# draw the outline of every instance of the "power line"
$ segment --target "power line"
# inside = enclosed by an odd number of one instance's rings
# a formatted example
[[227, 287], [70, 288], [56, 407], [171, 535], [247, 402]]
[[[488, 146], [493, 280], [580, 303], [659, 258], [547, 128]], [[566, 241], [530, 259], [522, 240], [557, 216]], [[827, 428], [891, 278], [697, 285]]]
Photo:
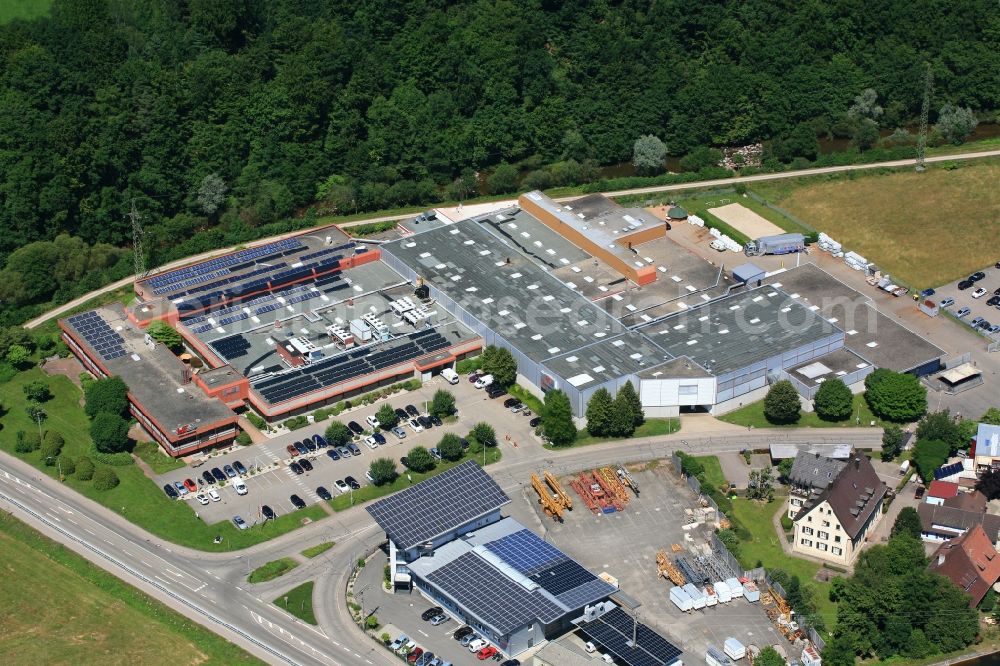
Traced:
[[925, 155], [927, 139], [928, 120], [930, 101], [933, 85], [933, 76], [930, 63], [926, 63], [926, 68], [924, 92], [921, 111], [920, 126], [917, 142], [917, 154], [915, 171], [920, 172], [925, 171]]
[[141, 217], [137, 209], [135, 197], [131, 198], [131, 209], [127, 216], [131, 219], [133, 250], [133, 257], [134, 271], [137, 279], [144, 277], [147, 273], [142, 242], [143, 230], [141, 223]]

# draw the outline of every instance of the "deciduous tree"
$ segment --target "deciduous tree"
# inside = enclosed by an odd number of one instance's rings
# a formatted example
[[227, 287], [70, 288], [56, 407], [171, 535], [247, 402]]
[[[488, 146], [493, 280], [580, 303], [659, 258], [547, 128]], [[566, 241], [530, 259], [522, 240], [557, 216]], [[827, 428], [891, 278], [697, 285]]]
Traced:
[[40, 403], [47, 402], [52, 396], [49, 386], [46, 382], [38, 380], [29, 382], [21, 387], [24, 394], [29, 400]]
[[933, 472], [947, 461], [949, 450], [948, 444], [939, 440], [918, 440], [914, 447], [912, 460], [924, 481], [929, 483], [933, 478]]
[[124, 417], [128, 412], [128, 387], [120, 377], [114, 376], [96, 380], [88, 384], [84, 390], [85, 408], [87, 415], [93, 418], [100, 413], [109, 413]]
[[146, 331], [152, 338], [169, 349], [174, 352], [178, 352], [183, 349], [183, 338], [174, 328], [162, 320], [158, 320], [149, 324]]
[[325, 431], [325, 437], [331, 446], [341, 446], [346, 444], [352, 440], [353, 434], [347, 426], [341, 422], [334, 420], [327, 427]]
[[565, 446], [570, 444], [576, 439], [577, 431], [573, 422], [571, 406], [568, 398], [565, 393], [557, 389], [546, 392], [544, 404], [544, 416], [542, 424], [543, 435], [555, 446]]
[[789, 380], [780, 380], [771, 386], [764, 399], [764, 415], [769, 422], [777, 424], [786, 424], [795, 422], [799, 419], [801, 406], [799, 395]]
[[892, 424], [888, 424], [883, 429], [881, 459], [884, 461], [891, 461], [901, 452], [905, 436], [904, 432], [898, 425]]
[[425, 472], [434, 468], [436, 464], [435, 459], [425, 447], [421, 446], [415, 446], [407, 452], [405, 466], [415, 472]]
[[455, 397], [450, 391], [443, 389], [439, 389], [434, 394], [430, 406], [430, 413], [441, 418], [452, 415], [455, 411]]
[[866, 392], [865, 397], [872, 411], [882, 418], [899, 423], [912, 421], [921, 417], [927, 410], [926, 389], [915, 376], [908, 373], [897, 373], [885, 370], [876, 381], [875, 379]]
[[667, 152], [667, 148], [663, 141], [654, 135], [647, 134], [636, 139], [633, 145], [633, 164], [638, 172], [647, 174], [660, 172], [664, 168]]
[[452, 461], [457, 461], [462, 457], [464, 452], [461, 440], [456, 434], [448, 433], [443, 436], [439, 442], [437, 447], [441, 455], [445, 460]]
[[940, 109], [935, 127], [948, 142], [958, 145], [965, 141], [979, 123], [975, 114], [969, 107], [964, 108], [950, 104], [946, 104]]
[[372, 477], [374, 485], [379, 486], [391, 483], [397, 479], [398, 475], [395, 463], [392, 459], [384, 457], [375, 459], [371, 464], [369, 471]]
[[824, 420], [833, 421], [843, 420], [851, 416], [853, 404], [853, 395], [841, 379], [837, 378], [823, 380], [814, 396], [814, 406], [817, 414]]
[[386, 430], [390, 430], [398, 424], [399, 418], [394, 409], [389, 403], [385, 403], [380, 406], [375, 415], [375, 416], [379, 423], [381, 429]]
[[892, 537], [901, 533], [908, 534], [917, 539], [921, 539], [922, 529], [920, 517], [915, 508], [911, 507], [904, 507], [900, 512], [893, 525], [891, 532]]
[[91, 438], [97, 450], [103, 453], [118, 453], [126, 450], [129, 443], [128, 433], [129, 425], [120, 415], [108, 412], [101, 412], [91, 420], [90, 429]]

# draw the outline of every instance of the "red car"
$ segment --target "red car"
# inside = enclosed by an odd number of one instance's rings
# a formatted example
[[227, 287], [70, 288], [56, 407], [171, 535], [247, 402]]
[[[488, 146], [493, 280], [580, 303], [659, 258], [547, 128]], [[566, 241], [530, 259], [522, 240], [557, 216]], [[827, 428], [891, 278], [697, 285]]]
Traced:
[[413, 651], [408, 654], [406, 659], [410, 663], [415, 663], [420, 656], [425, 651], [420, 647], [415, 647]]
[[299, 454], [298, 450], [292, 445], [288, 445], [285, 450], [293, 457], [298, 456]]
[[191, 478], [187, 478], [182, 482], [187, 490], [192, 493], [196, 493], [198, 490], [198, 486]]
[[487, 646], [479, 651], [477, 654], [477, 658], [480, 660], [485, 660], [491, 658], [498, 653], [498, 649], [493, 646]]

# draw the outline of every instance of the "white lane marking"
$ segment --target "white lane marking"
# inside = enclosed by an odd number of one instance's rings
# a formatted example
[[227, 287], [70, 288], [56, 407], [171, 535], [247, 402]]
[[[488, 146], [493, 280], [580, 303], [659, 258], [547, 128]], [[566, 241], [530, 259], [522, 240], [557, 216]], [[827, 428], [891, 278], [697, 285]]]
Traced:
[[91, 536], [96, 536], [96, 533], [87, 528], [83, 528], [86, 533], [93, 535]]
[[62, 522], [60, 518], [56, 517], [55, 515], [51, 513], [46, 511], [46, 515], [58, 522]]
[[74, 524], [79, 526], [79, 523], [75, 520], [71, 518], [67, 518], [68, 521]]
[[57, 506], [60, 510], [67, 514], [72, 515], [73, 513], [72, 511], [65, 508], [61, 506]]

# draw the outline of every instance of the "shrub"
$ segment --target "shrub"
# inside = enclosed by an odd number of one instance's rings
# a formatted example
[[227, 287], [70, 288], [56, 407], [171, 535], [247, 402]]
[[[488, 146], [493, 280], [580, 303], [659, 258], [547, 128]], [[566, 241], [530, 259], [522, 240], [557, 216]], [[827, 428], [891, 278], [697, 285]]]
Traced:
[[90, 426], [90, 435], [97, 450], [103, 453], [116, 453], [124, 451], [127, 447], [129, 442], [128, 435], [129, 425], [118, 413], [110, 412], [101, 412], [92, 418]]
[[254, 412], [248, 411], [245, 415], [246, 419], [255, 427], [259, 430], [267, 430], [267, 424], [265, 420]]
[[791, 531], [794, 525], [793, 520], [789, 517], [787, 513], [783, 513], [780, 519], [781, 527], [786, 531]]
[[76, 471], [76, 463], [72, 458], [64, 454], [59, 456], [58, 461], [58, 465], [59, 469], [64, 476], [70, 476]]
[[48, 384], [43, 381], [32, 381], [22, 386], [22, 391], [29, 400], [35, 402], [42, 403], [52, 398], [52, 394]]
[[930, 482], [933, 478], [934, 470], [944, 464], [947, 460], [949, 452], [949, 447], [947, 443], [939, 440], [918, 440], [915, 445], [912, 459], [925, 482]]
[[481, 356], [475, 356], [477, 357], [462, 359], [456, 363], [455, 370], [458, 374], [469, 374], [480, 368], [481, 360]]
[[93, 444], [92, 444], [87, 454], [91, 460], [101, 464], [115, 467], [119, 467], [134, 464], [134, 460], [131, 454], [127, 451], [112, 453], [99, 452]]
[[245, 431], [239, 433], [235, 439], [237, 443], [243, 446], [247, 446], [252, 444], [252, 440], [249, 434]]
[[415, 472], [425, 472], [434, 468], [436, 464], [434, 458], [425, 447], [419, 446], [415, 446], [408, 451], [405, 463], [406, 467]]
[[76, 475], [79, 480], [88, 481], [92, 479], [95, 473], [95, 467], [91, 459], [86, 456], [82, 456], [77, 460], [76, 467]]
[[390, 430], [398, 424], [399, 419], [391, 405], [386, 403], [379, 408], [375, 415], [379, 422], [381, 428], [385, 430]]
[[101, 491], [106, 491], [114, 488], [120, 483], [118, 476], [111, 467], [102, 466], [96, 470], [93, 476], [93, 484], [95, 489]]
[[379, 486], [394, 482], [398, 476], [394, 460], [384, 457], [375, 460], [371, 463], [369, 471], [373, 479], [372, 483], [376, 486]]
[[310, 424], [306, 415], [299, 415], [286, 420], [282, 423], [285, 427], [292, 431], [302, 428]]
[[832, 378], [823, 381], [820, 385], [814, 398], [814, 405], [817, 415], [824, 420], [833, 421], [843, 420], [850, 417], [853, 407], [853, 395], [841, 379], [837, 378]]
[[17, 431], [16, 438], [15, 451], [19, 453], [28, 453], [39, 449], [41, 445], [41, 439], [37, 432], [33, 430], [27, 431]]
[[439, 389], [434, 394], [430, 406], [430, 413], [440, 418], [442, 417], [449, 416], [455, 412], [455, 399], [452, 393], [443, 389]]
[[449, 433], [443, 436], [438, 444], [438, 448], [440, 453], [445, 460], [452, 461], [457, 461], [463, 456], [463, 449], [461, 439], [456, 435]]
[[59, 455], [64, 445], [64, 440], [61, 434], [56, 431], [46, 431], [40, 449], [40, 458], [47, 466], [51, 466], [55, 465], [56, 459]]

